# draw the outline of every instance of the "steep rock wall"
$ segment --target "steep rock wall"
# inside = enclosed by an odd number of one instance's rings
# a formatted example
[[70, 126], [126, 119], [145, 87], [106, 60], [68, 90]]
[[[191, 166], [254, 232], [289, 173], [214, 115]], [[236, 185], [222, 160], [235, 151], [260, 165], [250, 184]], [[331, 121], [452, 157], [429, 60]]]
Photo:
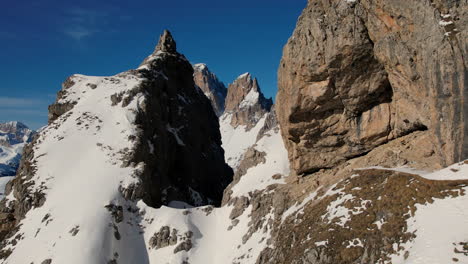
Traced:
[[299, 18], [296, 29], [284, 49], [279, 71], [279, 89], [276, 106], [279, 120], [292, 167], [297, 174], [307, 174], [325, 168], [330, 168], [347, 160], [364, 154], [384, 143], [415, 131], [426, 131], [432, 143], [432, 155], [438, 157], [434, 169], [468, 158], [468, 105], [466, 101], [468, 97], [467, 72], [467, 36], [466, 29], [468, 8], [466, 2], [454, 1], [371, 1], [311, 0]]

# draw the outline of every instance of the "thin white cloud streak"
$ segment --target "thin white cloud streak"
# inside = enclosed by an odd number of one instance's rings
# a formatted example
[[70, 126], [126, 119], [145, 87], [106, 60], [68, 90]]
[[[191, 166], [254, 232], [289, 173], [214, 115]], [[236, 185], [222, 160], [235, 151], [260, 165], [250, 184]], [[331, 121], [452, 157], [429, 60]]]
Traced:
[[90, 36], [101, 31], [100, 29], [102, 25], [106, 24], [109, 16], [108, 13], [90, 9], [86, 9], [78, 7], [77, 7], [66, 10], [67, 18], [66, 25], [63, 31], [66, 35], [78, 41]]
[[65, 30], [64, 31], [65, 34], [74, 39], [79, 41], [80, 40], [93, 34], [97, 32], [96, 30], [90, 30], [92, 29], [76, 26], [78, 27], [69, 28]]
[[38, 106], [47, 104], [47, 102], [43, 101], [43, 100], [30, 98], [14, 97], [0, 97], [0, 108], [17, 108], [32, 107], [36, 107]]
[[[19, 116], [19, 115], [23, 116], [46, 117], [48, 116], [48, 111], [46, 106], [44, 109], [4, 109], [0, 108], [0, 116], [4, 118], [10, 115], [15, 116]], [[13, 118], [8, 118], [11, 119], [15, 119]]]

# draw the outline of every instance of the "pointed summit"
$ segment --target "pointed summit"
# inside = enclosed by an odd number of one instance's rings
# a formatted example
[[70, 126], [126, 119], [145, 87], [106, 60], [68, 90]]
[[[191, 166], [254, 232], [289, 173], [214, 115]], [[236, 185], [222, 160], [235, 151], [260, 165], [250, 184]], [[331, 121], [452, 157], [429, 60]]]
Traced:
[[237, 111], [237, 109], [242, 108], [241, 106], [246, 106], [247, 103], [252, 104], [261, 103], [262, 107], [269, 111], [270, 105], [271, 104], [268, 99], [265, 99], [260, 89], [257, 79], [253, 78], [251, 74], [247, 72], [237, 77], [237, 78], [233, 83], [229, 85], [228, 90], [226, 101], [226, 111], [230, 112]]
[[238, 76], [236, 80], [243, 79], [245, 79], [250, 80], [251, 78], [251, 74], [248, 72], [247, 72], [243, 74], [239, 76]]
[[159, 51], [171, 53], [176, 53], [177, 51], [176, 47], [176, 43], [172, 36], [172, 35], [168, 30], [164, 30], [163, 34], [161, 35], [158, 43], [156, 47], [155, 52]]
[[251, 73], [244, 73], [237, 78], [233, 83], [229, 85], [225, 103], [225, 113], [226, 113], [232, 116], [230, 124], [234, 127], [241, 125], [245, 125], [249, 129], [256, 125], [260, 118], [270, 111], [273, 102], [271, 98], [268, 99], [264, 97], [259, 85], [257, 79], [252, 77]]
[[193, 65], [194, 71], [194, 80], [195, 84], [199, 87], [210, 100], [214, 110], [218, 117], [221, 116], [224, 111], [224, 104], [227, 93], [227, 90], [224, 84], [220, 81], [218, 79], [216, 75], [210, 71], [206, 64], [200, 63]]
[[176, 47], [176, 43], [172, 36], [172, 35], [168, 30], [164, 30], [162, 34], [161, 34], [157, 45], [154, 50], [152, 54], [145, 58], [138, 68], [138, 70], [147, 70], [150, 68], [153, 61], [160, 59], [163, 53], [166, 53], [170, 55], [175, 55], [186, 60], [184, 56], [183, 55], [178, 53]]

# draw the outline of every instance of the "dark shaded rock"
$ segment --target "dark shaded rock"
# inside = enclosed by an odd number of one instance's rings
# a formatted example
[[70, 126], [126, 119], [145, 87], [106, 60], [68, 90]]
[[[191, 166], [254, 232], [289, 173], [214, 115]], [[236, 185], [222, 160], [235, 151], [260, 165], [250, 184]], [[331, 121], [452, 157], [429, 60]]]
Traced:
[[174, 250], [174, 254], [176, 254], [178, 252], [182, 251], [186, 251], [188, 252], [192, 247], [192, 243], [190, 239], [184, 241], [178, 245], [177, 246]]
[[199, 88], [195, 86], [193, 78], [193, 68], [183, 55], [171, 50], [167, 52], [158, 52], [148, 57], [143, 63], [147, 68], [139, 71], [146, 79], [141, 85], [124, 96], [129, 101], [138, 93], [148, 94], [147, 100], [138, 113], [135, 122], [140, 129], [136, 144], [136, 150], [126, 158], [126, 166], [143, 162], [147, 165], [139, 176], [142, 181], [141, 185], [122, 190], [126, 197], [130, 199], [142, 198], [146, 204], [156, 207], [174, 200], [183, 201], [196, 205], [207, 204], [211, 201], [218, 206], [221, 202], [223, 191], [232, 180], [232, 170], [224, 161], [224, 151], [221, 147], [221, 139], [218, 120], [209, 101]]
[[160, 231], [154, 234], [150, 239], [149, 244], [151, 248], [153, 248], [157, 249], [162, 248], [173, 245], [176, 245], [178, 240], [177, 234], [177, 230], [176, 229], [172, 229], [172, 233], [169, 226], [164, 226], [162, 227], [161, 227]]
[[42, 206], [45, 201], [45, 197], [43, 191], [45, 187], [41, 186], [33, 192], [31, 192], [27, 189], [34, 184], [33, 177], [36, 170], [34, 160], [34, 145], [39, 139], [39, 134], [36, 134], [33, 138], [31, 142], [24, 147], [23, 154], [17, 174], [17, 176], [7, 183], [5, 191], [6, 196], [12, 193], [15, 198], [16, 199], [8, 204], [8, 207], [5, 199], [0, 202], [0, 232], [1, 246], [4, 246], [5, 241], [4, 239], [14, 234], [17, 228], [17, 223], [24, 218], [25, 214], [32, 208]]
[[110, 204], [105, 206], [105, 208], [110, 212], [116, 223], [119, 223], [123, 221], [123, 208], [122, 206], [118, 206], [113, 204]]
[[47, 259], [43, 261], [42, 260], [41, 264], [51, 264], [52, 263], [52, 259]]
[[78, 234], [79, 230], [79, 226], [76, 226], [72, 228], [69, 232], [72, 236], [76, 236]]
[[161, 35], [158, 43], [155, 49], [155, 52], [159, 51], [171, 53], [175, 53], [177, 52], [176, 43], [173, 38], [171, 33], [167, 30], [164, 30], [163, 34]]

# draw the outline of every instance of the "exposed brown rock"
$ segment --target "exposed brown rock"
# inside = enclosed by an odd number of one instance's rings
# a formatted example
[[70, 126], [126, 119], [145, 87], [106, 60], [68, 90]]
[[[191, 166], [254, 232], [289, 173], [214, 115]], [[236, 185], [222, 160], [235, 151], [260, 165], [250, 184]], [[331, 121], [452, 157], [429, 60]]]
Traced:
[[[427, 129], [431, 134], [427, 138], [435, 148], [433, 155], [438, 166], [443, 166], [468, 158], [468, 114], [467, 60], [467, 35], [466, 31], [468, 7], [466, 3], [451, 1], [371, 1], [311, 0], [300, 17], [293, 35], [284, 49], [278, 77], [279, 87], [276, 109], [292, 167], [297, 174], [305, 174], [334, 166], [354, 157], [365, 154], [381, 144], [410, 133]], [[455, 28], [449, 29], [438, 24], [444, 19], [441, 15], [449, 13]]]
[[180, 244], [176, 246], [173, 252], [175, 254], [181, 251], [185, 251], [188, 252], [192, 247], [193, 246], [191, 238], [193, 237], [193, 232], [191, 231], [187, 231], [181, 239], [183, 240]]
[[224, 84], [218, 80], [217, 76], [209, 70], [205, 64], [196, 64], [193, 66], [194, 70], [194, 79], [195, 85], [199, 87], [208, 98], [211, 102], [213, 109], [218, 116], [222, 115], [224, 111], [224, 105], [227, 93], [227, 90]]
[[57, 93], [56, 100], [53, 104], [49, 105], [48, 110], [48, 123], [50, 124], [62, 115], [67, 112], [71, 110], [76, 102], [61, 102], [61, 99], [66, 99], [67, 95], [67, 90], [75, 84], [74, 79], [73, 81], [73, 76], [70, 76], [64, 81], [62, 85], [62, 89]]
[[168, 246], [175, 245], [177, 244], [178, 238], [177, 233], [179, 232], [175, 229], [172, 229], [172, 232], [169, 226], [164, 226], [162, 227], [161, 227], [160, 231], [155, 233], [150, 239], [149, 244], [151, 248], [160, 249], [158, 248], [163, 248]]
[[256, 166], [261, 163], [265, 163], [266, 161], [265, 157], [267, 153], [256, 150], [255, 145], [246, 150], [239, 165], [236, 169], [233, 179], [233, 185], [234, 185], [239, 181], [242, 176], [246, 174], [248, 169]]
[[[432, 203], [437, 198], [456, 197], [460, 195], [466, 195], [464, 189], [468, 181], [438, 181], [428, 180], [415, 175], [385, 170], [362, 170], [353, 172], [356, 176], [343, 180], [336, 185], [333, 190], [342, 190], [336, 194], [325, 196], [325, 191], [319, 192], [316, 198], [305, 205], [304, 209], [298, 214], [293, 213], [280, 224], [276, 222], [273, 226], [277, 227], [273, 233], [272, 246], [264, 250], [257, 260], [257, 263], [321, 263], [325, 264], [340, 263], [344, 264], [359, 263], [384, 263], [395, 250], [392, 245], [396, 243], [402, 245], [407, 241], [414, 239], [415, 234], [407, 231], [407, 219], [413, 215], [417, 209], [416, 205]], [[339, 206], [349, 209], [349, 219], [343, 223], [343, 219], [328, 215], [328, 208], [332, 202], [337, 201], [345, 195], [352, 195], [351, 199], [343, 200]], [[382, 225], [378, 226], [376, 221], [381, 221]]]
[[225, 112], [232, 114], [231, 121], [231, 125], [235, 127], [242, 125], [246, 126], [248, 130], [255, 125], [265, 113], [269, 112], [272, 105], [272, 99], [266, 99], [261, 91], [256, 78], [252, 79], [251, 73], [245, 73], [237, 78], [233, 83], [229, 85], [225, 105]]
[[264, 125], [263, 126], [258, 133], [256, 141], [258, 141], [269, 132], [273, 130], [275, 132], [277, 132], [279, 129], [278, 120], [277, 122], [276, 112], [274, 106], [272, 106], [271, 111], [267, 114]]

